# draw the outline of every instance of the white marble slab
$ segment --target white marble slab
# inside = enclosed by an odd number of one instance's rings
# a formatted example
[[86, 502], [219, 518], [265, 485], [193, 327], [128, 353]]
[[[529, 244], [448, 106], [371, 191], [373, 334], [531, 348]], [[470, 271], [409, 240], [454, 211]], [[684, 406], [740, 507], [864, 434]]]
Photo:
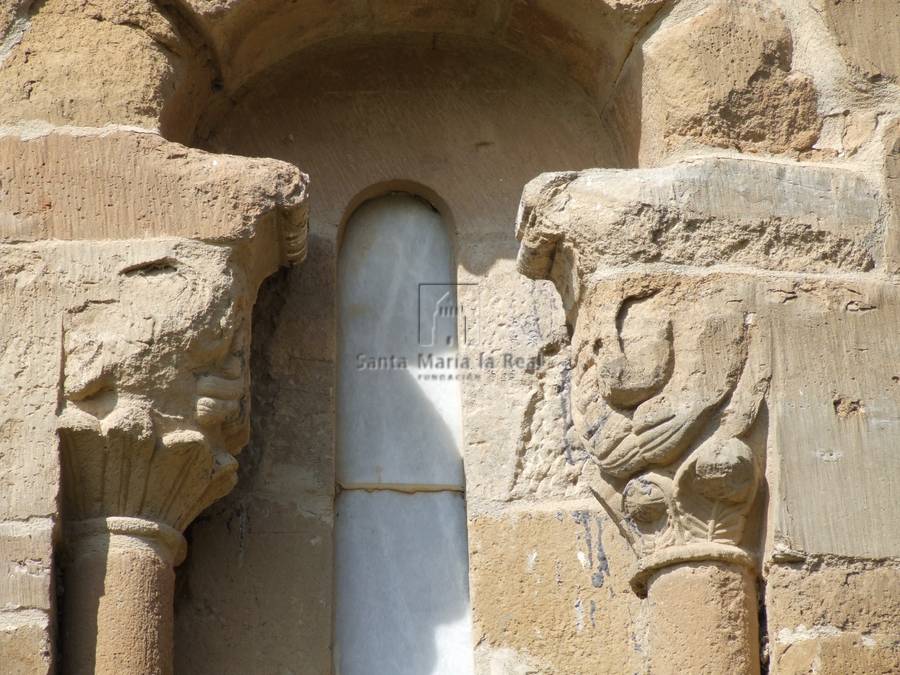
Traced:
[[336, 552], [335, 672], [340, 675], [470, 675], [473, 671], [473, 654], [468, 586], [468, 565], [465, 505], [462, 494], [449, 492], [407, 494], [391, 491], [345, 491], [338, 496], [335, 523]]
[[454, 365], [445, 363], [456, 354], [455, 288], [451, 283], [455, 278], [450, 240], [439, 214], [423, 201], [404, 195], [391, 195], [365, 203], [350, 219], [342, 246], [339, 265], [339, 307], [340, 327], [338, 384], [337, 481], [345, 487], [415, 485], [463, 488], [464, 482], [461, 455], [460, 389]]

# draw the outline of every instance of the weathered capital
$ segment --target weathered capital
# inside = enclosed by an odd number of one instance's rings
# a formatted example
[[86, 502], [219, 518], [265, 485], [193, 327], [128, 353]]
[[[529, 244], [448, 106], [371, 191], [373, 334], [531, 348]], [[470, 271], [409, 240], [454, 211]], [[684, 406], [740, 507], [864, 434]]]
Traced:
[[9, 297], [27, 326], [36, 369], [53, 372], [46, 397], [55, 405], [62, 483], [65, 591], [62, 649], [67, 672], [166, 674], [172, 671], [173, 568], [185, 558], [184, 528], [206, 507], [229, 492], [236, 482], [237, 454], [249, 438], [249, 350], [252, 310], [259, 284], [280, 265], [303, 260], [307, 246], [306, 176], [282, 162], [210, 154], [167, 142], [153, 133], [76, 129], [0, 136], [0, 152], [16, 157], [15, 176], [3, 175], [13, 169], [0, 166], [0, 182], [8, 187], [0, 213], [0, 245]]
[[[634, 549], [636, 560], [631, 586], [642, 596], [653, 573], [675, 564], [718, 561], [754, 570], [760, 535], [753, 516], [760, 516], [759, 495], [765, 470], [768, 430], [767, 401], [773, 374], [773, 346], [789, 315], [814, 318], [855, 302], [865, 304], [864, 293], [811, 273], [868, 271], [881, 253], [871, 248], [879, 218], [875, 190], [859, 175], [839, 170], [749, 160], [711, 158], [692, 161], [660, 169], [552, 174], [535, 179], [524, 191], [517, 227], [520, 272], [532, 278], [553, 279], [563, 300], [571, 330], [572, 379], [571, 410], [577, 438], [599, 467], [602, 481], [594, 487], [596, 495]], [[803, 298], [789, 307], [784, 302]]]
[[248, 437], [248, 354], [250, 314], [256, 290], [228, 248], [179, 241], [153, 242], [137, 247], [141, 254], [123, 261], [96, 280], [104, 297], [86, 299], [65, 313], [61, 328], [63, 335], [62, 407], [59, 414], [64, 510], [68, 522], [115, 517], [139, 518], [181, 531], [207, 506], [230, 491], [236, 479], [236, 455]]

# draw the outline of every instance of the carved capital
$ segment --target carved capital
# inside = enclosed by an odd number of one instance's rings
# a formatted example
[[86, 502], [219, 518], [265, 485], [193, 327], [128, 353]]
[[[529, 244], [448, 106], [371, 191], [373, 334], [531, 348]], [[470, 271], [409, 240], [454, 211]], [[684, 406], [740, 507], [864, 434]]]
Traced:
[[0, 138], [0, 148], [18, 159], [0, 215], [5, 261], [17, 276], [12, 283], [17, 301], [49, 319], [41, 329], [41, 345], [60, 344], [52, 362], [35, 367], [57, 372], [56, 410], [63, 480], [62, 499], [66, 524], [112, 518], [136, 518], [180, 531], [205, 507], [228, 492], [236, 481], [236, 454], [248, 439], [248, 367], [251, 313], [258, 285], [281, 264], [299, 262], [306, 255], [308, 179], [294, 166], [273, 160], [211, 154], [169, 142], [155, 134], [125, 130], [61, 129], [35, 133], [10, 133]]
[[763, 471], [765, 444], [754, 432], [769, 382], [767, 325], [756, 309], [754, 287], [741, 277], [646, 272], [617, 274], [596, 282], [582, 300], [572, 341], [574, 362], [571, 392], [573, 421], [577, 438], [600, 468], [603, 483], [596, 493], [635, 551], [638, 565], [631, 583], [640, 595], [651, 571], [673, 563], [709, 559], [752, 565], [752, 557], [741, 548], [747, 516], [753, 505]]
[[63, 315], [63, 364], [59, 426], [64, 483], [64, 507], [67, 521], [81, 521], [114, 517], [136, 518], [159, 523], [180, 532], [207, 506], [230, 491], [236, 480], [237, 463], [234, 457], [248, 439], [248, 349], [251, 311], [256, 289], [231, 248], [181, 241], [144, 243], [128, 262], [104, 257], [95, 272], [99, 289]]
[[[571, 331], [572, 384], [569, 389], [575, 437], [600, 469], [601, 479], [594, 492], [636, 553], [632, 587], [642, 595], [653, 571], [677, 563], [714, 560], [753, 568], [758, 530], [750, 525], [764, 476], [767, 429], [766, 403], [771, 378], [772, 320], [783, 320], [784, 297], [796, 297], [796, 290], [772, 294], [772, 287], [798, 288], [800, 276], [776, 284], [773, 271], [866, 271], [875, 255], [864, 236], [877, 217], [876, 191], [856, 174], [836, 170], [735, 159], [698, 159], [662, 169], [548, 174], [526, 186], [517, 221], [518, 270], [530, 278], [552, 280], [561, 296]], [[823, 286], [814, 280], [806, 288]]]

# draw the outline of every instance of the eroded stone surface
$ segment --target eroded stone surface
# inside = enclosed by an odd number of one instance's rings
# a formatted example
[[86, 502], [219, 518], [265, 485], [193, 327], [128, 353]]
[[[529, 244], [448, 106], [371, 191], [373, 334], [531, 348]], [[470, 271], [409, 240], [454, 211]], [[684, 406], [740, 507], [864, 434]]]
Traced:
[[804, 673], [815, 670], [826, 675], [896, 672], [900, 667], [900, 644], [897, 637], [900, 632], [900, 570], [896, 561], [890, 562], [811, 557], [805, 562], [782, 562], [769, 566], [765, 598], [769, 646], [770, 673]]
[[[0, 239], [21, 243], [3, 275], [0, 376], [14, 386], [0, 395], [0, 562], [11, 572], [0, 585], [0, 670], [33, 673], [51, 669], [52, 589], [48, 549], [56, 511], [55, 414], [61, 399], [84, 383], [57, 365], [64, 354], [96, 380], [115, 379], [127, 394], [117, 406], [140, 421], [143, 391], [162, 395], [136, 371], [179, 345], [179, 312], [157, 311], [147, 297], [125, 302], [116, 283], [100, 283], [75, 324], [56, 321], [57, 302], [30, 303], [30, 294], [56, 273], [35, 240], [130, 238], [124, 247], [144, 252], [148, 239], [188, 236], [219, 245], [249, 236], [277, 240], [267, 213], [293, 209], [298, 176], [287, 166], [205, 155], [149, 137], [121, 139], [114, 133], [70, 129], [49, 134], [47, 125], [134, 125], [189, 142], [200, 118], [204, 144], [251, 156], [276, 156], [313, 171], [318, 188], [312, 270], [281, 274], [258, 309], [265, 347], [255, 351], [255, 444], [245, 458], [246, 486], [194, 529], [201, 548], [186, 577], [179, 639], [194, 648], [179, 664], [191, 673], [298, 670], [319, 675], [329, 669], [333, 466], [336, 227], [369, 188], [420, 190], [453, 217], [461, 282], [477, 282], [485, 354], [544, 360], [531, 367], [492, 367], [463, 392], [468, 499], [472, 521], [476, 615], [485, 635], [476, 652], [483, 673], [619, 672], [645, 667], [627, 630], [644, 631], [648, 615], [624, 584], [631, 555], [608, 521], [602, 532], [616, 595], [597, 598], [610, 622], [579, 631], [577, 604], [556, 582], [556, 562], [567, 580], [596, 567], [570, 519], [541, 520], [562, 499], [588, 497], [601, 471], [581, 442], [596, 399], [575, 415], [572, 390], [594, 387], [632, 417], [655, 397], [709, 404], [705, 431], [722, 428], [735, 395], [754, 340], [734, 336], [738, 306], [772, 327], [773, 378], [754, 426], [769, 422], [767, 483], [757, 485], [756, 507], [769, 498], [768, 544], [756, 529], [764, 514], [748, 511], [742, 547], [767, 559], [770, 672], [889, 673], [897, 670], [893, 562], [896, 539], [890, 513], [893, 438], [894, 287], [880, 275], [897, 273], [898, 225], [886, 198], [897, 192], [891, 119], [897, 112], [895, 3], [888, 0], [689, 1], [664, 5], [656, 0], [332, 3], [279, 0], [191, 0], [182, 14], [152, 2], [13, 0], [0, 7], [0, 120], [18, 128], [0, 141]], [[609, 368], [602, 378], [573, 381], [595, 336], [582, 324], [574, 351], [568, 343], [558, 299], [548, 283], [515, 277], [508, 226], [522, 182], [542, 171], [661, 164], [687, 153], [714, 150], [804, 157], [805, 165], [780, 160], [764, 168], [746, 157], [712, 161], [693, 175], [683, 166], [650, 179], [643, 173], [598, 176], [609, 189], [549, 186], [544, 235], [562, 238], [557, 264], [576, 270], [570, 325], [591, 292], [617, 303], [616, 281], [590, 279], [598, 267], [643, 264], [750, 267], [747, 276], [696, 279], [698, 270], [634, 268], [635, 276], [670, 275], [659, 294], [622, 303], [622, 365], [665, 359], [666, 324], [673, 329], [672, 377], [651, 367]], [[657, 634], [655, 671], [664, 672], [683, 655], [700, 654], [700, 673], [730, 651], [705, 639], [747, 626], [726, 598], [730, 584], [703, 578], [690, 599], [683, 594], [696, 579], [674, 577], [662, 598], [688, 626], [722, 612], [715, 631], [682, 632], [677, 620]], [[741, 494], [742, 448], [729, 440], [691, 464], [714, 496]], [[150, 363], [148, 377], [179, 385], [177, 423], [197, 418], [194, 384]], [[644, 482], [623, 494], [632, 517], [652, 521], [661, 496]], [[110, 411], [90, 447], [116, 450], [116, 438], [142, 429]], [[170, 275], [162, 258], [128, 271], [137, 278]], [[503, 585], [512, 577], [524, 593], [541, 612], [515, 605]], [[282, 257], [276, 244], [249, 276], [256, 281]], [[276, 73], [265, 69], [302, 50], [301, 67]], [[214, 399], [202, 404], [199, 417], [229, 419]], [[67, 265], [80, 266], [82, 248], [59, 246]], [[597, 223], [608, 235], [602, 246], [586, 245]], [[111, 397], [100, 391], [87, 402], [103, 413]], [[98, 348], [94, 372], [90, 356], [73, 341]], [[807, 551], [848, 551], [839, 561]], [[653, 457], [639, 472], [667, 469]], [[239, 173], [258, 182], [241, 188]], [[167, 344], [147, 346], [147, 334]]]
[[[5, 384], [0, 402], [3, 560], [8, 573], [0, 597], [13, 625], [25, 621], [49, 646], [55, 570], [48, 548], [61, 516], [69, 571], [65, 658], [72, 671], [118, 668], [165, 673], [171, 665], [173, 568], [184, 556], [181, 531], [199, 512], [233, 486], [236, 453], [246, 441], [248, 418], [248, 349], [250, 313], [258, 283], [281, 263], [305, 254], [305, 179], [297, 170], [277, 163], [228, 159], [219, 173], [217, 160], [146, 133], [68, 129], [27, 134], [7, 131], [3, 136], [2, 246], [3, 347], [0, 364]], [[4, 646], [3, 662], [15, 662]], [[98, 236], [119, 239], [86, 242]]]
[[[792, 70], [792, 36], [777, 4], [768, 0], [718, 0], [687, 16], [675, 11], [657, 30], [637, 43], [621, 73], [620, 85], [612, 97], [606, 114], [610, 123], [624, 130], [623, 150], [642, 166], [656, 165], [687, 147], [703, 145], [738, 149], [745, 152], [794, 153], [811, 148], [818, 136], [821, 123], [817, 110], [817, 93], [809, 74]], [[636, 114], [640, 119], [639, 131], [633, 119]]]
[[[897, 287], [892, 278], [868, 274], [874, 255], [848, 263], [853, 275], [809, 275], [819, 261], [807, 257], [807, 236], [783, 236], [782, 219], [798, 219], [801, 231], [827, 227], [835, 236], [850, 234], [833, 191], [816, 188], [819, 180], [849, 184], [863, 177], [796, 167], [785, 188], [793, 200], [775, 198], [763, 214], [750, 186], [726, 191], [721, 170], [704, 183], [692, 182], [696, 166], [674, 165], [663, 183], [653, 181], [662, 171], [598, 172], [562, 174], [543, 177], [525, 190], [518, 223], [519, 267], [528, 277], [553, 279], [571, 323], [572, 383], [568, 392], [577, 440], [599, 467], [598, 496], [636, 552], [635, 592], [648, 594], [647, 643], [654, 672], [758, 672], [754, 579], [762, 549], [777, 562], [814, 554], [886, 560], [897, 556], [891, 516], [896, 498], [891, 477], [898, 471], [891, 451], [900, 396], [883, 364], [897, 362], [893, 341], [879, 331], [894, 331]], [[721, 244], [723, 225], [756, 228], [763, 239], [773, 231], [780, 248], [773, 260], [771, 243], [754, 250], [741, 246], [702, 251], [708, 239], [701, 221], [684, 218], [671, 231], [664, 203], [689, 213], [706, 212]], [[796, 640], [810, 643], [781, 661], [786, 669], [815, 664], [828, 652], [850, 654], [863, 637], [841, 634], [839, 640], [818, 643], [801, 632]], [[870, 187], [860, 203], [858, 228], [883, 216], [877, 191]], [[692, 600], [705, 593], [713, 593], [701, 617]], [[761, 494], [770, 499], [768, 528], [763, 528]], [[743, 159], [733, 164], [748, 175], [761, 167]], [[859, 243], [882, 244], [867, 228]], [[882, 664], [884, 656], [868, 654], [857, 661]], [[801, 263], [804, 274], [790, 274], [790, 261]], [[694, 625], [691, 635], [677, 635], [680, 625]], [[785, 170], [770, 174], [776, 184], [785, 178]], [[834, 662], [851, 663], [853, 657], [831, 657]]]
[[760, 672], [759, 652], [757, 638], [757, 608], [754, 576], [745, 570], [736, 570], [728, 566], [700, 563], [667, 568], [657, 573], [649, 583], [647, 642], [647, 672], [663, 675], [677, 675], [681, 673], [732, 673], [744, 675], [754, 675]]
[[534, 673], [542, 675], [570, 675], [639, 672], [643, 662], [640, 602], [627, 586], [627, 575], [622, 573], [631, 563], [631, 552], [613, 524], [593, 499], [532, 508], [511, 509], [495, 515], [475, 515], [469, 522], [472, 594], [477, 667], [479, 674], [510, 673]]
[[[870, 271], [881, 262], [880, 240], [883, 230], [879, 189], [863, 174], [833, 168], [744, 159], [706, 158], [686, 161], [664, 168], [629, 171], [595, 170], [577, 173], [546, 174], [527, 185], [519, 214], [519, 237], [525, 244], [519, 255], [520, 266], [540, 276], [562, 272], [565, 260], [574, 276], [558, 284], [581, 284], [600, 266], [619, 267], [635, 263], [665, 263], [707, 266], [726, 263], [797, 272]], [[578, 287], [570, 288], [577, 298]]]
[[53, 123], [101, 127], [107, 124], [124, 124], [159, 130], [179, 140], [187, 140], [210, 88], [212, 77], [199, 36], [170, 8], [164, 11], [149, 0], [103, 0], [87, 3], [68, 0], [29, 3], [30, 9], [21, 17], [29, 22], [21, 37], [10, 45], [0, 68], [0, 121], [8, 124], [35, 120]]
[[851, 64], [865, 78], [875, 81], [883, 78], [896, 79], [900, 74], [900, 47], [896, 38], [896, 28], [900, 23], [900, 7], [891, 0], [823, 0], [824, 12], [829, 27], [836, 35], [842, 52]]
[[[286, 663], [295, 664], [295, 672], [313, 675], [330, 672], [332, 625], [320, 619], [330, 615], [333, 604], [333, 545], [331, 520], [307, 512], [317, 505], [297, 490], [299, 504], [286, 504], [271, 498], [252, 480], [253, 472], [243, 471], [241, 478], [251, 478], [250, 485], [239, 483], [236, 492], [203, 514], [189, 531], [189, 555], [178, 571], [176, 600], [175, 673], [215, 672], [224, 675], [245, 675], [248, 662], [261, 672], [278, 672]], [[284, 641], [284, 632], [272, 630], [273, 619], [286, 626], [297, 639]], [[269, 492], [280, 498], [280, 492], [269, 486]], [[240, 457], [242, 466], [249, 460], [246, 453]], [[225, 560], [236, 560], [237, 564], [222, 565]]]
[[[234, 243], [255, 237], [283, 238], [281, 255], [301, 260], [305, 251], [307, 177], [294, 167], [281, 162], [211, 154], [168, 142], [156, 134], [131, 131], [48, 128], [32, 133], [9, 130], [0, 136], [0, 180], [6, 187], [0, 209], [0, 241], [139, 239], [166, 236]], [[262, 266], [273, 263], [261, 258]]]
[[25, 521], [10, 521], [0, 522], [0, 602], [0, 612], [16, 610], [38, 610], [50, 613], [54, 610], [53, 586], [51, 576], [53, 559], [54, 523], [48, 518]]

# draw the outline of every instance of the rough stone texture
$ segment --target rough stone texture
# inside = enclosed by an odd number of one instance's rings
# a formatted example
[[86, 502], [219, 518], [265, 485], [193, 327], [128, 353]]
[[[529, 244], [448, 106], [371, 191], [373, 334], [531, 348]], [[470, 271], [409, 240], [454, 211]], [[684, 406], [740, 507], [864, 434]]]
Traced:
[[791, 674], [816, 672], [825, 675], [863, 675], [896, 673], [900, 668], [900, 569], [895, 558], [894, 562], [811, 557], [805, 561], [772, 563], [768, 570], [765, 599], [767, 618], [770, 672]]
[[[249, 333], [249, 313], [257, 283], [290, 255], [301, 256], [305, 248], [305, 183], [298, 171], [273, 162], [251, 163], [245, 173], [235, 157], [217, 177], [191, 180], [201, 165], [186, 166], [179, 158], [204, 156], [148, 134], [82, 132], [25, 137], [3, 135], [4, 181], [0, 294], [3, 312], [0, 364], [4, 385], [0, 399], [0, 559], [7, 574], [0, 588], [1, 608], [14, 630], [41, 631], [45, 653], [50, 651], [55, 567], [50, 549], [59, 516], [72, 520], [116, 515], [137, 516], [183, 528], [198, 511], [230, 488], [235, 460], [230, 456], [247, 440], [239, 418], [246, 420], [247, 406], [239, 403], [249, 379], [244, 348], [233, 338]], [[71, 638], [69, 644], [108, 644], [136, 624], [116, 615], [120, 604], [111, 601], [102, 621], [80, 616], [66, 623], [92, 632]], [[98, 585], [80, 586], [76, 573], [61, 585], [87, 601]], [[201, 204], [203, 193], [230, 183], [231, 189], [209, 198], [206, 211], [183, 197], [189, 193]], [[131, 194], [147, 203], [139, 218], [116, 194]], [[31, 241], [43, 237], [93, 238], [101, 233], [115, 241]], [[84, 141], [84, 156], [71, 148], [54, 156], [52, 152], [77, 139]], [[227, 241], [232, 245], [200, 243], [183, 238], [185, 234]], [[140, 575], [107, 578], [107, 594], [115, 595], [114, 583]], [[21, 657], [3, 652], [0, 661], [12, 663]], [[182, 238], [158, 238], [169, 227]], [[35, 200], [32, 190], [38, 184], [44, 198]], [[159, 590], [162, 598], [171, 597], [171, 588]], [[62, 210], [51, 216], [53, 199]]]
[[887, 226], [887, 231], [885, 237], [885, 263], [886, 271], [895, 274], [900, 273], [900, 121], [896, 120], [891, 123], [884, 136], [885, 148], [883, 168], [887, 194], [887, 206], [891, 212], [891, 217]]
[[656, 30], [633, 49], [619, 77], [619, 85], [606, 108], [607, 125], [625, 131], [622, 141], [623, 161], [655, 166], [683, 150], [702, 145], [735, 149], [746, 152], [793, 153], [810, 149], [817, 139], [821, 122], [817, 112], [815, 87], [807, 74], [792, 70], [792, 36], [778, 7], [769, 0], [716, 0], [695, 14], [675, 11]]
[[710, 266], [715, 264], [752, 265], [767, 269], [813, 272], [873, 270], [881, 263], [885, 222], [878, 186], [861, 173], [828, 167], [762, 160], [727, 158], [697, 158], [662, 168], [625, 171], [605, 170], [552, 174], [540, 177], [526, 186], [519, 218], [526, 247], [520, 254], [520, 264], [550, 270], [555, 261], [569, 260], [579, 283], [600, 266], [623, 266], [634, 263], [666, 263]]
[[[886, 237], [881, 196], [862, 176], [810, 166], [774, 170], [764, 191], [773, 197], [763, 214], [753, 194], [767, 179], [731, 188], [721, 159], [680, 163], [666, 169], [545, 175], [526, 188], [518, 216], [519, 270], [532, 278], [553, 279], [567, 310], [574, 360], [569, 398], [577, 441], [600, 467], [600, 479], [589, 479], [638, 556], [633, 589], [648, 593], [646, 641], [652, 672], [758, 672], [754, 576], [761, 553], [775, 565], [814, 555], [821, 559], [837, 556], [889, 572], [898, 556], [895, 524], [896, 422], [900, 417], [900, 389], [887, 364], [895, 363], [897, 286], [892, 276], [867, 273]], [[780, 618], [768, 636], [782, 640], [772, 653], [780, 672], [818, 672], [826, 658], [835, 670], [890, 672], [894, 647], [857, 654], [857, 646], [876, 648], [871, 637], [820, 625], [810, 632]], [[872, 254], [847, 263], [810, 259], [807, 236], [813, 228], [856, 239]], [[740, 232], [742, 218], [754, 219], [759, 249], [723, 242], [722, 228]], [[683, 214], [706, 213], [717, 232], [716, 247], [707, 251], [703, 221]], [[742, 173], [759, 178], [778, 164], [740, 160]], [[768, 507], [765, 525], [762, 504], [753, 505], [765, 464]], [[783, 222], [798, 224], [806, 236], [784, 236]], [[895, 615], [892, 599], [883, 599], [875, 611]], [[809, 586], [812, 602], [826, 603], [828, 595]], [[703, 182], [695, 180], [709, 164], [717, 167]], [[790, 199], [777, 197], [782, 179]], [[808, 274], [815, 269], [833, 270], [830, 276]], [[734, 589], [726, 576], [744, 579]], [[788, 274], [793, 262], [805, 274]], [[772, 602], [784, 602], [776, 585]], [[718, 581], [714, 568], [727, 573]], [[708, 592], [709, 601], [693, 603]]]
[[841, 51], [849, 62], [864, 78], [875, 81], [885, 78], [896, 80], [900, 75], [900, 46], [896, 37], [897, 27], [900, 23], [900, 7], [892, 0], [823, 0], [824, 12], [828, 26], [836, 34]]
[[50, 519], [33, 518], [27, 521], [0, 521], [0, 591], [0, 613], [16, 610], [37, 610], [50, 613], [54, 610], [53, 585], [51, 580], [54, 531], [54, 522]]
[[[738, 543], [765, 576], [770, 672], [894, 673], [897, 669], [896, 559], [895, 474], [897, 398], [894, 387], [896, 274], [900, 270], [897, 169], [897, 6], [893, 0], [732, 0], [464, 1], [186, 0], [182, 3], [111, 0], [11, 0], [0, 4], [0, 123], [13, 126], [0, 135], [0, 240], [4, 241], [0, 301], [0, 608], [0, 670], [27, 674], [52, 670], [53, 585], [59, 494], [56, 417], [66, 393], [61, 379], [68, 287], [46, 290], [57, 273], [77, 283], [79, 266], [102, 248], [105, 272], [122, 284], [167, 279], [169, 262], [141, 258], [175, 236], [202, 239], [212, 268], [222, 248], [248, 236], [270, 255], [234, 253], [255, 283], [301, 239], [303, 179], [283, 164], [208, 155], [121, 128], [130, 125], [216, 150], [284, 159], [311, 172], [316, 185], [310, 265], [272, 278], [255, 309], [252, 438], [240, 471], [242, 486], [189, 530], [195, 549], [179, 576], [178, 673], [328, 672], [331, 666], [336, 254], [345, 220], [365, 200], [392, 190], [409, 190], [431, 201], [454, 232], [463, 303], [476, 306], [477, 344], [466, 354], [498, 359], [463, 390], [467, 490], [479, 673], [633, 672], [671, 667], [664, 654], [679, 622], [659, 625], [665, 603], [713, 624], [728, 584], [672, 575], [671, 589], [641, 602], [626, 585], [644, 541], [618, 532], [588, 494], [603, 478], [583, 438], [590, 411], [572, 404], [595, 383], [633, 418], [667, 373], [639, 365], [665, 352], [659, 310], [674, 315], [677, 376], [665, 394], [673, 401], [708, 400], [711, 392], [683, 377], [705, 348], [690, 327], [722, 318], [722, 337], [734, 328], [728, 313], [691, 310], [714, 296], [774, 325], [773, 376], [753, 439], [735, 436], [768, 463], [753, 506], [712, 536]], [[609, 290], [623, 279], [589, 279], [602, 267], [633, 266], [630, 289], [648, 287], [660, 272], [705, 296], [676, 298], [668, 286], [654, 298], [624, 304], [622, 361], [587, 386], [574, 369], [590, 360], [591, 332], [617, 323], [601, 313], [583, 321], [573, 344], [551, 283], [518, 277], [509, 227], [521, 185], [541, 172], [666, 164], [688, 153], [726, 155], [650, 172], [601, 172], [540, 181], [541, 222], [525, 262], [532, 272], [546, 264], [567, 300], [569, 329], [578, 328], [579, 305], [597, 282]], [[128, 305], [98, 281], [81, 326], [138, 338], [108, 341], [125, 354], [140, 354], [147, 325], [164, 317], [147, 297]], [[685, 464], [713, 495], [736, 494], [748, 454], [730, 441]], [[751, 631], [739, 612], [723, 613], [730, 625], [677, 636], [693, 643], [701, 672], [730, 650], [704, 640], [734, 628], [742, 645]], [[599, 517], [610, 574], [597, 589], [583, 520], [575, 511]], [[631, 517], [660, 514], [659, 493], [644, 483], [626, 494]], [[583, 599], [590, 594], [609, 621], [589, 625]], [[708, 614], [678, 597], [696, 581]], [[120, 244], [42, 244], [45, 239], [120, 240]], [[709, 434], [737, 407], [714, 407]], [[122, 367], [132, 403], [141, 378]], [[710, 342], [732, 357], [744, 340]], [[604, 245], [590, 245], [594, 226], [606, 233]], [[189, 381], [154, 369], [164, 383]], [[151, 306], [147, 323], [135, 318], [140, 306]], [[625, 450], [642, 432], [631, 425]], [[173, 324], [159, 330], [175, 345]], [[53, 301], [31, 302], [35, 288]]]
[[278, 237], [277, 227], [302, 227], [307, 191], [307, 178], [295, 168], [280, 162], [214, 155], [169, 142], [155, 134], [135, 132], [46, 128], [35, 132], [9, 132], [0, 136], [0, 185], [5, 186], [0, 211], [0, 242], [34, 241], [47, 239], [72, 240], [134, 239], [180, 236], [214, 242], [234, 242], [255, 237], [258, 230], [270, 237]]
[[548, 502], [541, 506], [511, 508], [499, 513], [478, 515], [469, 518], [470, 568], [477, 664], [477, 673], [485, 675], [496, 673], [550, 675], [615, 674], [640, 671], [644, 662], [640, 602], [629, 589], [624, 571], [630, 564], [631, 555], [617, 529], [593, 501]]
[[209, 37], [221, 64], [226, 90], [238, 91], [254, 76], [310, 46], [339, 38], [355, 39], [408, 32], [486, 37], [501, 46], [527, 54], [535, 61], [553, 64], [574, 78], [587, 92], [601, 98], [613, 83], [630, 46], [630, 41], [665, 4], [664, 0], [601, 0], [597, 2], [561, 3], [549, 0], [524, 3], [511, 0], [386, 0], [369, 5], [330, 2], [326, 0], [298, 3], [288, 0], [187, 0], [205, 34]]
[[[301, 266], [283, 270], [264, 282], [254, 313], [251, 367], [252, 374], [251, 439], [240, 459], [238, 486], [230, 495], [202, 515], [186, 533], [193, 546], [180, 569], [176, 608], [176, 672], [244, 675], [250, 667], [273, 671], [290, 667], [315, 675], [331, 668], [333, 585], [334, 406], [335, 294], [333, 243], [313, 233], [308, 260]], [[223, 651], [223, 632], [232, 648]], [[257, 610], [260, 606], [271, 607], [271, 613]]]
[[21, 39], [29, 23], [29, 8], [34, 0], [11, 0], [0, 7], [0, 64]]
[[[332, 625], [319, 619], [333, 607], [333, 548], [331, 520], [309, 511], [316, 508], [315, 497], [303, 499], [312, 490], [296, 483], [302, 475], [299, 469], [282, 462], [278, 468], [284, 482], [294, 480], [294, 503], [286, 502], [287, 491], [275, 485], [266, 490], [243, 465], [255, 460], [260, 446], [255, 439], [241, 456], [242, 472], [237, 493], [207, 511], [188, 531], [189, 556], [178, 570], [175, 637], [176, 673], [212, 672], [227, 675], [245, 675], [247, 663], [259, 672], [285, 672], [285, 663], [296, 672], [330, 673]], [[321, 413], [312, 412], [313, 418], [323, 418]]]
[[20, 612], [0, 612], [0, 652], [5, 674], [14, 675], [51, 675], [54, 671], [53, 648], [51, 642], [52, 622], [45, 612], [32, 611]]
[[174, 140], [188, 140], [210, 87], [211, 75], [199, 37], [181, 17], [149, 0], [49, 0], [31, 3], [23, 33], [0, 49], [0, 122], [10, 124], [37, 120], [55, 124], [100, 127], [110, 124], [132, 125], [159, 131]]
[[[246, 440], [238, 418], [248, 410], [237, 404], [249, 374], [235, 350], [235, 336], [249, 330], [246, 319], [255, 289], [230, 266], [231, 249], [185, 241], [156, 239], [143, 242], [60, 242], [2, 246], [4, 310], [15, 313], [18, 322], [4, 321], [4, 325], [16, 330], [3, 354], [5, 367], [13, 371], [3, 398], [4, 479], [12, 488], [3, 490], [3, 548], [16, 547], [10, 552], [15, 570], [3, 598], [6, 610], [50, 611], [52, 582], [49, 551], [32, 550], [39, 516], [55, 517], [62, 456], [62, 502], [66, 518], [77, 520], [109, 515], [138, 516], [182, 528], [205, 506], [230, 488], [235, 462], [231, 457]], [[105, 623], [72, 613], [68, 625], [92, 631], [93, 635], [73, 633], [68, 644], [100, 644], [101, 638], [114, 642], [141, 623], [115, 613], [115, 602], [103, 611]], [[75, 568], [65, 585], [84, 606], [98, 586]], [[153, 590], [156, 573], [145, 579], [134, 571], [105, 578], [106, 593], [115, 597], [115, 582], [128, 581]], [[229, 370], [221, 376], [238, 385], [223, 394], [210, 378], [220, 366]], [[52, 529], [48, 518], [43, 534], [46, 550]], [[101, 654], [120, 663], [114, 651]], [[158, 589], [164, 601], [170, 590]], [[64, 442], [58, 448], [57, 428]]]

